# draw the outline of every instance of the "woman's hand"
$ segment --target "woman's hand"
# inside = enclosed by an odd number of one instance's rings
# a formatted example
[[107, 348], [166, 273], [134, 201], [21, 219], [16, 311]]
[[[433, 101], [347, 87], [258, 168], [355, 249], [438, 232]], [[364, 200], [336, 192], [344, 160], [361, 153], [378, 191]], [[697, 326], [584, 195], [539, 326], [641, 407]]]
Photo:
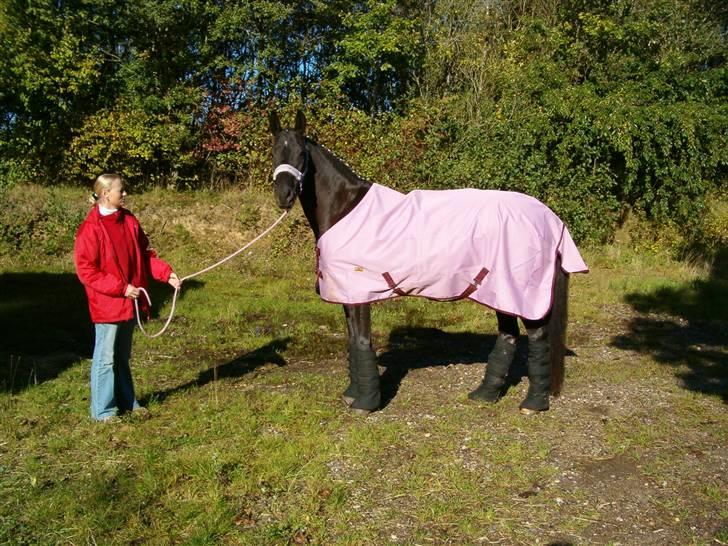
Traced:
[[176, 274], [176, 273], [172, 272], [168, 280], [168, 284], [170, 284], [176, 290], [180, 289], [182, 282]]
[[139, 288], [134, 286], [130, 284], [128, 284], [125, 293], [125, 297], [131, 299], [137, 299], [139, 296], [140, 292]]

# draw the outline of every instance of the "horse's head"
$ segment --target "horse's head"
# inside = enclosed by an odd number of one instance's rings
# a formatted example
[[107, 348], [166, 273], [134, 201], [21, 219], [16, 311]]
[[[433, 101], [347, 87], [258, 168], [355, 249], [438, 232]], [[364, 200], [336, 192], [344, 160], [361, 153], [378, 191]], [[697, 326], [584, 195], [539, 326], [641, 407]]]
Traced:
[[274, 138], [273, 145], [273, 163], [274, 171], [273, 176], [276, 199], [280, 207], [287, 210], [293, 207], [296, 196], [300, 194], [307, 168], [308, 154], [306, 147], [305, 128], [306, 121], [304, 115], [300, 110], [297, 114], [295, 127], [282, 129], [276, 112], [274, 111], [269, 114], [270, 128]]

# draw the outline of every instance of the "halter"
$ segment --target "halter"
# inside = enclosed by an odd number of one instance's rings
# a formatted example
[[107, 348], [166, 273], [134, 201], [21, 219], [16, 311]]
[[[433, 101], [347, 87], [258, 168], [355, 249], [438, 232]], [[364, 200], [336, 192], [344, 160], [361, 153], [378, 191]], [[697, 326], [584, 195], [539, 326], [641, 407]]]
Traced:
[[283, 163], [277, 166], [274, 171], [272, 177], [274, 182], [280, 173], [284, 172], [292, 175], [297, 182], [298, 195], [302, 194], [303, 186], [303, 180], [307, 172], [308, 162], [308, 149], [305, 148], [306, 152], [304, 155], [304, 163], [303, 172], [298, 170], [297, 168], [287, 163]]
[[304, 173], [300, 171], [291, 165], [290, 164], [282, 163], [274, 170], [273, 177], [274, 182], [278, 174], [285, 172], [290, 174], [300, 183], [304, 177]]

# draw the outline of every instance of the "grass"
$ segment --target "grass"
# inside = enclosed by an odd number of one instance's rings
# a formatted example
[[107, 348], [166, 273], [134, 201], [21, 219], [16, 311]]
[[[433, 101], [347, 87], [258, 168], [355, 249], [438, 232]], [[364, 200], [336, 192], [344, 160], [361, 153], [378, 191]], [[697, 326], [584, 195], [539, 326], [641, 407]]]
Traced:
[[[727, 432], [725, 279], [662, 254], [637, 252], [620, 245], [584, 251], [592, 273], [573, 277], [566, 390], [548, 413], [526, 420], [515, 411], [528, 382], [519, 380], [496, 406], [473, 405], [465, 396], [482, 378], [483, 361], [495, 338], [495, 315], [467, 302], [441, 304], [410, 298], [373, 307], [374, 334], [388, 394], [384, 409], [363, 420], [352, 415], [337, 400], [345, 383], [346, 333], [340, 307], [322, 303], [313, 292], [313, 243], [299, 211], [250, 254], [187, 283], [168, 333], [153, 341], [136, 334], [132, 367], [138, 395], [153, 415], [148, 421], [125, 417], [118, 426], [99, 425], [88, 420], [88, 375], [92, 333], [70, 257], [4, 256], [0, 273], [0, 327], [4, 333], [0, 356], [0, 544], [488, 544], [635, 544], [665, 538], [665, 543], [710, 544], [726, 538], [725, 440]], [[182, 275], [198, 270], [240, 246], [277, 217], [268, 195], [255, 192], [181, 193], [154, 191], [129, 200], [162, 256]], [[159, 286], [152, 293], [159, 314], [148, 329], [155, 332], [170, 310], [170, 292]], [[68, 201], [84, 196], [62, 187], [56, 192]]]

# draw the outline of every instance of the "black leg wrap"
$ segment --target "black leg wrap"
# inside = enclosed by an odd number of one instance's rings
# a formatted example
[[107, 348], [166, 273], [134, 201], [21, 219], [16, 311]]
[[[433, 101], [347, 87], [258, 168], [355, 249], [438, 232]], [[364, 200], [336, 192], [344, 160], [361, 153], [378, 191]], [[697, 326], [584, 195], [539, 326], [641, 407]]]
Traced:
[[529, 330], [529, 351], [527, 363], [529, 382], [529, 389], [526, 397], [520, 405], [522, 409], [537, 411], [549, 410], [550, 364], [550, 345], [546, 327], [535, 330]]
[[513, 336], [505, 336], [501, 334], [497, 338], [495, 346], [489, 355], [484, 378], [480, 385], [474, 390], [468, 394], [468, 399], [489, 402], [496, 402], [500, 396], [503, 387], [516, 351], [515, 340], [509, 341]]
[[360, 409], [373, 411], [379, 408], [381, 402], [380, 379], [375, 352], [370, 349], [366, 350], [353, 349], [356, 355], [355, 359], [356, 367], [352, 383], [356, 385], [357, 395], [351, 405], [352, 409]]
[[358, 352], [355, 345], [351, 344], [349, 346], [349, 358], [348, 356], [349, 363], [348, 367], [349, 383], [343, 394], [345, 401], [349, 404], [359, 396], [359, 392], [357, 376], [358, 364]]

